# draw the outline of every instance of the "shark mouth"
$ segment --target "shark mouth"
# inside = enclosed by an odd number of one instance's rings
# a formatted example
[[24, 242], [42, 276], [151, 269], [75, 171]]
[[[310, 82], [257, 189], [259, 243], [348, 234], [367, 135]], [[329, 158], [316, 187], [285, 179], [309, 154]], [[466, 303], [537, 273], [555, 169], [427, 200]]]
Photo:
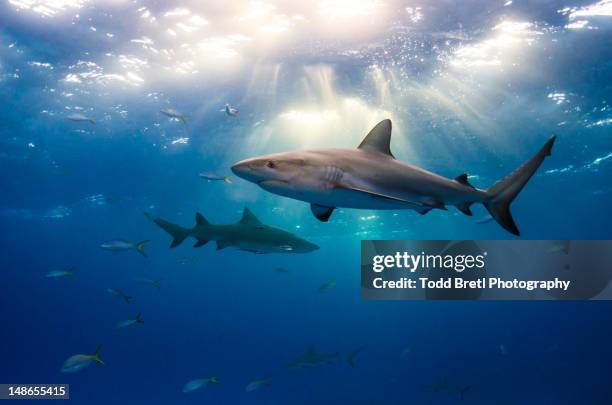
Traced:
[[280, 180], [264, 180], [257, 182], [257, 184], [264, 189], [269, 188], [280, 187], [278, 186], [288, 185], [289, 183], [288, 181]]

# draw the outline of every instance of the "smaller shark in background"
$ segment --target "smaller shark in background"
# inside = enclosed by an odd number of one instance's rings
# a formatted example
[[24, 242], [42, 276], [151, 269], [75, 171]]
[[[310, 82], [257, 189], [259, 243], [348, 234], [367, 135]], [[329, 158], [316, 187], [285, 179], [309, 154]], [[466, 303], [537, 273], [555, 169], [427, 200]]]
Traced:
[[290, 368], [309, 368], [331, 363], [341, 360], [341, 356], [339, 352], [329, 353], [317, 352], [315, 345], [311, 345], [304, 353], [299, 355], [291, 360], [285, 364], [285, 367]]
[[234, 224], [215, 225], [208, 222], [200, 213], [196, 213], [196, 225], [192, 228], [185, 228], [160, 218], [155, 217], [149, 213], [145, 213], [146, 217], [170, 234], [173, 238], [170, 248], [178, 246], [188, 237], [194, 237], [197, 241], [193, 247], [200, 247], [211, 241], [216, 241], [217, 250], [232, 247], [257, 254], [272, 253], [307, 253], [319, 249], [318, 246], [291, 233], [262, 223], [249, 209], [245, 208], [241, 220]]
[[162, 110], [159, 111], [170, 118], [176, 119], [180, 120], [183, 124], [187, 124], [187, 117], [183, 114], [174, 109], [170, 108], [166, 108]]

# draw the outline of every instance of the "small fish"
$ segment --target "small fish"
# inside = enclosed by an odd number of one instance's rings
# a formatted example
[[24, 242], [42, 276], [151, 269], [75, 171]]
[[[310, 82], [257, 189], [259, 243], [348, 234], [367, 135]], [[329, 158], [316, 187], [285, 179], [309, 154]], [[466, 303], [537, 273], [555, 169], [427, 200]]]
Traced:
[[322, 284], [319, 288], [318, 290], [321, 294], [322, 293], [334, 287], [335, 287], [336, 283], [334, 280], [331, 280], [327, 282]]
[[154, 287], [159, 291], [161, 286], [161, 280], [159, 279], [139, 278], [135, 278], [135, 281], [140, 282], [140, 283], [150, 285]]
[[213, 384], [217, 384], [217, 385], [221, 384], [217, 376], [210, 376], [212, 377], [196, 379], [192, 380], [185, 384], [182, 390], [183, 393], [188, 393], [196, 390], [210, 383]]
[[121, 321], [116, 324], [116, 328], [119, 329], [128, 327], [132, 325], [139, 324], [144, 324], [144, 322], [141, 316], [141, 313], [138, 313], [134, 319], [130, 319]]
[[222, 181], [231, 185], [232, 181], [230, 176], [222, 176], [212, 173], [203, 172], [199, 174], [199, 177], [208, 181]]
[[569, 240], [561, 240], [559, 241], [554, 241], [552, 247], [548, 249], [549, 254], [550, 253], [559, 253], [561, 252], [565, 254], [565, 255], [569, 255], [571, 245], [571, 241]]
[[279, 267], [278, 267], [274, 269], [275, 272], [280, 273], [289, 273], [289, 270], [285, 268]]
[[135, 250], [139, 252], [142, 256], [147, 257], [146, 253], [144, 249], [145, 245], [151, 241], [149, 240], [145, 240], [137, 243], [133, 243], [128, 241], [122, 240], [111, 240], [103, 243], [99, 246], [103, 249], [111, 251], [122, 251]]
[[264, 378], [262, 379], [254, 380], [247, 385], [245, 391], [247, 392], [251, 392], [265, 386], [269, 386], [269, 380], [268, 378]]
[[160, 111], [160, 112], [167, 116], [171, 118], [180, 120], [183, 124], [187, 124], [187, 117], [181, 113], [174, 109], [170, 108], [166, 108]]
[[499, 347], [500, 353], [505, 356], [508, 355], [509, 355], [509, 351], [506, 345], [504, 344], [500, 344]]
[[90, 355], [86, 354], [77, 354], [70, 357], [65, 361], [61, 369], [62, 372], [66, 373], [70, 373], [79, 371], [84, 368], [90, 365], [94, 361], [100, 364], [105, 365], [100, 356], [101, 346], [99, 345], [96, 350], [94, 354]]
[[133, 297], [130, 296], [126, 294], [121, 290], [116, 288], [108, 288], [107, 291], [112, 294], [117, 296], [129, 304], [131, 301]]
[[61, 278], [70, 276], [71, 277], [75, 275], [76, 269], [75, 267], [70, 267], [66, 270], [58, 270], [47, 273], [46, 277], [49, 278]]
[[92, 124], [96, 124], [95, 118], [91, 118], [84, 115], [80, 113], [74, 113], [69, 115], [66, 118], [69, 120], [76, 122], [88, 122]]
[[471, 389], [471, 386], [462, 387], [451, 383], [445, 378], [442, 379], [437, 381], [432, 384], [432, 388], [433, 392], [440, 393], [445, 393], [458, 396], [460, 400], [464, 400], [465, 393]]
[[219, 111], [224, 112], [225, 112], [227, 116], [236, 117], [238, 117], [239, 113], [239, 109], [235, 108], [228, 104], [225, 104], [224, 108]]
[[407, 356], [411, 353], [412, 353], [412, 347], [410, 346], [406, 346], [408, 347], [404, 348], [400, 354], [401, 359], [402, 358], [405, 358]]

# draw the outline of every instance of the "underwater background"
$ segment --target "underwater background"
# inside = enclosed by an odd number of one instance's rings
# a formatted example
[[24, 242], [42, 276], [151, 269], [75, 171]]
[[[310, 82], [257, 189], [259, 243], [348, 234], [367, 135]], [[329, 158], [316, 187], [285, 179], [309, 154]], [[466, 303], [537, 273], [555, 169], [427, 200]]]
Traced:
[[[316, 221], [306, 203], [278, 197], [232, 175], [230, 183], [200, 178], [201, 171], [231, 177], [230, 167], [235, 161], [268, 153], [311, 148], [354, 148], [377, 121], [390, 117], [394, 126], [391, 147], [396, 158], [451, 178], [467, 171], [473, 184], [484, 189], [520, 165], [553, 134], [559, 136], [552, 154], [511, 206], [523, 239], [609, 239], [611, 235], [612, 171], [612, 0], [472, 1], [172, 1], [2, 0], [0, 7], [0, 305], [0, 383], [69, 383], [72, 403], [106, 403], [418, 404], [475, 403], [490, 404], [611, 404], [612, 306], [607, 302], [370, 302], [360, 300], [360, 239], [505, 239], [514, 237], [488, 218], [482, 205], [468, 218], [453, 208], [422, 216], [412, 211], [363, 211], [338, 208], [328, 224]], [[190, 228], [198, 211], [214, 225], [238, 222], [246, 206], [264, 223], [287, 230], [321, 246], [312, 253], [259, 255], [230, 248], [217, 251], [212, 243], [194, 250], [192, 240], [169, 250], [170, 237], [142, 215], [145, 211]], [[318, 352], [341, 355], [327, 364], [295, 369], [284, 366], [314, 344]], [[75, 353], [93, 354], [99, 344], [104, 365], [94, 363], [76, 373], [61, 373], [63, 362]], [[99, 245], [112, 239], [148, 240], [145, 258], [135, 251], [109, 252]], [[188, 393], [181, 392], [188, 381], [214, 376], [221, 381]], [[140, 312], [145, 323], [118, 330], [115, 324]], [[265, 377], [270, 384], [246, 393], [248, 383]], [[134, 298], [128, 305], [107, 289], [118, 288]], [[186, 123], [160, 113], [169, 107], [185, 115]], [[48, 272], [77, 268], [73, 276], [48, 278]], [[237, 117], [221, 111], [227, 103], [240, 111]], [[76, 114], [95, 119], [95, 123], [68, 119]], [[358, 351], [352, 368], [344, 359]], [[143, 280], [161, 280], [159, 290]]]

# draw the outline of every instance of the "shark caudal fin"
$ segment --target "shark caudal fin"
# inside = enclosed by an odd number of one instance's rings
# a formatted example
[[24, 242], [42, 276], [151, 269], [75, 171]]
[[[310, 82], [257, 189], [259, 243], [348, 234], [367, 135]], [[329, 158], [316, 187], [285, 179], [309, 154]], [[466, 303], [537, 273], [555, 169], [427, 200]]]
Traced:
[[173, 248], [181, 244], [187, 237], [191, 235], [191, 230], [172, 223], [163, 219], [155, 217], [150, 214], [145, 212], [145, 216], [164, 230], [172, 236], [173, 238], [170, 248]]
[[552, 136], [539, 151], [538, 153], [510, 174], [496, 183], [487, 190], [488, 197], [483, 203], [493, 218], [506, 230], [515, 235], [520, 236], [520, 232], [513, 219], [510, 210], [510, 204], [537, 170], [540, 166], [546, 157], [551, 155], [551, 151], [557, 136]]
[[150, 242], [150, 240], [146, 240], [139, 242], [136, 244], [136, 248], [137, 250], [142, 256], [147, 257], [146, 253], [144, 249], [146, 244]]

